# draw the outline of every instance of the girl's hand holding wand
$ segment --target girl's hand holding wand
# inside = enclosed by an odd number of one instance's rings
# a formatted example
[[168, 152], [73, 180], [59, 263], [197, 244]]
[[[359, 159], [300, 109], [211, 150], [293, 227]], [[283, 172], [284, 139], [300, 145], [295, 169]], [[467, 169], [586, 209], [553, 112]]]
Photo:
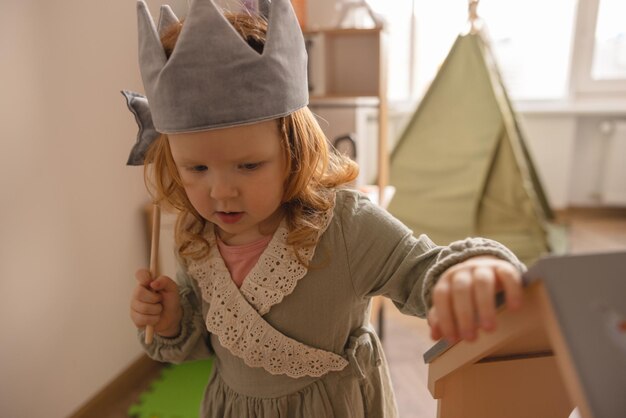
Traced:
[[481, 256], [471, 258], [449, 268], [443, 273], [433, 289], [432, 296], [432, 307], [428, 313], [428, 322], [431, 328], [431, 338], [435, 340], [445, 337], [451, 344], [463, 339], [470, 341], [476, 340], [478, 328], [488, 332], [496, 329], [496, 293], [503, 290], [505, 295], [507, 309], [518, 310], [522, 306], [523, 294], [521, 274], [513, 265], [506, 261], [490, 256]]
[[145, 269], [140, 269], [135, 274], [138, 284], [133, 293], [131, 301], [131, 319], [138, 328], [142, 328], [152, 326], [155, 332], [162, 337], [176, 337], [180, 332], [180, 323], [182, 319], [182, 310], [177, 285], [173, 280], [166, 276], [160, 276], [153, 281], [149, 271]]

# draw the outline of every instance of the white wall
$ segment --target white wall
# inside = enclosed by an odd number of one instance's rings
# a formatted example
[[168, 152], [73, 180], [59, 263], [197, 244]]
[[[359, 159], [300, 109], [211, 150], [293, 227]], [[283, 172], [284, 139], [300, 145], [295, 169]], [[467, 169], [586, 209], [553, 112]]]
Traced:
[[523, 131], [525, 140], [549, 202], [554, 209], [561, 209], [566, 207], [570, 204], [569, 187], [570, 179], [573, 168], [573, 158], [575, 150], [576, 118], [566, 115], [549, 115], [541, 114], [518, 114]]
[[569, 186], [570, 203], [575, 206], [626, 206], [626, 150], [626, 107], [620, 115], [589, 115], [578, 120], [575, 146], [578, 151], [575, 155], [572, 164], [576, 169], [571, 171], [571, 180]]
[[61, 1], [3, 0], [0, 4], [0, 125], [3, 131], [0, 157], [0, 320], [1, 339], [0, 374], [0, 417], [63, 417], [71, 413], [125, 368], [141, 353], [133, 327], [128, 317], [128, 302], [134, 282], [133, 271], [147, 262], [147, 247], [141, 208], [148, 198], [143, 185], [141, 168], [124, 166], [136, 133], [136, 125], [119, 92], [122, 88], [142, 91], [136, 61], [136, 18], [134, 1], [65, 0]]
[[[626, 107], [614, 108], [606, 104], [592, 108], [581, 106], [568, 105], [560, 109], [533, 109], [525, 105], [519, 114], [527, 143], [551, 205], [556, 209], [577, 207], [626, 206], [626, 178], [622, 174], [621, 168], [626, 164], [626, 155], [623, 155], [625, 136], [618, 128], [626, 121]], [[617, 150], [618, 155], [612, 155], [613, 149]]]

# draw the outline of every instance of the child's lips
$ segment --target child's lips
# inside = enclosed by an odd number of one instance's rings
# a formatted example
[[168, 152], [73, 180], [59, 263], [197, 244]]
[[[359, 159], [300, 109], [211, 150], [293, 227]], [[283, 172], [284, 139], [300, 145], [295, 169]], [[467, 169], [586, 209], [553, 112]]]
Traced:
[[226, 224], [233, 224], [237, 222], [243, 217], [244, 213], [245, 212], [216, 212], [217, 217], [221, 220], [220, 221]]

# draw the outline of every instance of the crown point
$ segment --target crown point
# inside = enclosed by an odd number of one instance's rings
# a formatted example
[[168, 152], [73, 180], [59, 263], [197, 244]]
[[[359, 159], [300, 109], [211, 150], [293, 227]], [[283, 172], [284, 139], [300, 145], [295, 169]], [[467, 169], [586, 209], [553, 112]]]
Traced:
[[142, 67], [142, 76], [151, 78], [160, 71], [167, 60], [165, 52], [163, 48], [153, 20], [146, 4], [143, 0], [138, 0], [137, 5], [139, 40], [139, 54], [140, 62], [147, 62], [151, 64]]
[[304, 39], [293, 9], [289, 0], [273, 0], [271, 6], [266, 43], [266, 49], [273, 49], [277, 47], [284, 47], [288, 44], [291, 49], [294, 42], [304, 44]]
[[138, 12], [140, 12], [144, 11], [149, 13], [148, 11], [148, 7], [144, 0], [137, 0], [137, 8]]
[[160, 9], [160, 15], [157, 28], [158, 33], [160, 37], [163, 37], [168, 30], [174, 25], [180, 24], [179, 20], [169, 5], [162, 5]]
[[258, 9], [260, 14], [267, 19], [268, 19], [270, 11], [271, 2], [268, 0], [258, 0]]

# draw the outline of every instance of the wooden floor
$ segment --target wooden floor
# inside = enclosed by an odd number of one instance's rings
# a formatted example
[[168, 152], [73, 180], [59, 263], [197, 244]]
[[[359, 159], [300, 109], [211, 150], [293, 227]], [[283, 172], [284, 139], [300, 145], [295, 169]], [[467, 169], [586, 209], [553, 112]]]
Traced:
[[[424, 320], [403, 315], [399, 313], [392, 303], [385, 301], [385, 332], [383, 344], [391, 372], [401, 418], [434, 418], [436, 414], [436, 404], [427, 389], [427, 370], [422, 358], [423, 353], [429, 349], [433, 343], [428, 336], [428, 327]], [[626, 209], [619, 210], [571, 210], [559, 214], [559, 219], [569, 225], [569, 253], [579, 253], [618, 250], [626, 249]], [[100, 412], [99, 417], [106, 418], [126, 418], [125, 412], [131, 404], [135, 402], [138, 395], [150, 383], [147, 381], [126, 397], [111, 405], [109, 410]]]

